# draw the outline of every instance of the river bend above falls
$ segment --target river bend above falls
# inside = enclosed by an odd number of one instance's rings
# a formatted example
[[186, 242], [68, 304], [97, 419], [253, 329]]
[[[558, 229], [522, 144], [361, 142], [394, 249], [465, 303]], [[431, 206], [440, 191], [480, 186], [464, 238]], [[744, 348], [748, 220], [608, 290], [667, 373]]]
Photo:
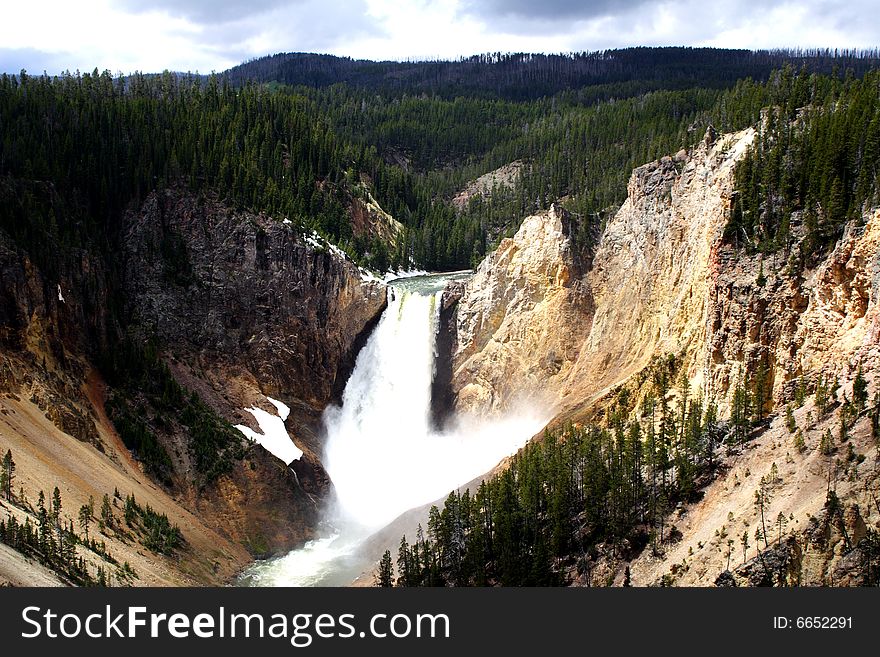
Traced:
[[536, 412], [500, 420], [482, 421], [470, 418], [454, 418], [449, 429], [439, 432], [431, 426], [431, 391], [435, 368], [437, 331], [442, 291], [448, 281], [468, 277], [470, 271], [400, 278], [389, 283], [389, 304], [358, 357], [339, 406], [328, 407], [322, 417], [326, 436], [323, 463], [334, 484], [335, 498], [326, 507], [319, 537], [284, 556], [257, 562], [241, 576], [239, 584], [251, 586], [332, 586], [349, 584], [375, 558], [358, 549], [366, 538], [408, 510], [434, 501], [492, 469], [500, 461], [517, 450], [546, 424], [547, 418]]

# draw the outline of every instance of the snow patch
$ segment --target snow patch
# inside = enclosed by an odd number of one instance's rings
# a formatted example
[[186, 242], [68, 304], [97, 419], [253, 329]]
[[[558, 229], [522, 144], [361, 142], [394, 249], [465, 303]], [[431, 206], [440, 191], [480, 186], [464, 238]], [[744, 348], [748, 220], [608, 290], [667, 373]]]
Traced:
[[359, 267], [360, 278], [362, 282], [371, 283], [378, 283], [385, 282], [379, 278], [372, 272], [363, 267]]
[[287, 405], [282, 402], [267, 396], [266, 398], [271, 404], [275, 406], [282, 421], [285, 421], [289, 415], [290, 409]]
[[58, 298], [59, 302], [65, 303], [65, 300], [62, 294], [62, 290], [60, 284], [58, 284]]
[[289, 415], [290, 409], [280, 401], [267, 397], [268, 401], [277, 409], [279, 415], [274, 415], [255, 407], [244, 409], [252, 414], [258, 424], [262, 434], [256, 432], [252, 429], [244, 425], [235, 425], [236, 429], [243, 433], [248, 439], [259, 444], [287, 465], [303, 456], [303, 452], [295, 445], [288, 435], [284, 422]]
[[[358, 269], [361, 281], [367, 283], [381, 283], [385, 284], [398, 279], [430, 275], [428, 271], [415, 269], [409, 270], [400, 269], [396, 271], [389, 270], [380, 276], [374, 272], [359, 266]], [[304, 241], [313, 248], [325, 249], [342, 259], [351, 262], [351, 257], [343, 250], [313, 230], [303, 234]]]

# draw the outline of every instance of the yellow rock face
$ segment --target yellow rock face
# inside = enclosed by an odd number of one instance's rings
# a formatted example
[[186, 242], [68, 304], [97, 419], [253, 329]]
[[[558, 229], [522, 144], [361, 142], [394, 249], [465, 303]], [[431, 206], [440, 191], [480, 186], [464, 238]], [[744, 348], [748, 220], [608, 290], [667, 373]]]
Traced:
[[[707, 293], [711, 272], [711, 247], [723, 232], [732, 184], [733, 167], [755, 136], [751, 129], [697, 147], [689, 158], [666, 158], [635, 170], [629, 182], [629, 197], [606, 228], [592, 258], [592, 267], [573, 272], [574, 254], [569, 220], [557, 208], [526, 219], [513, 239], [504, 241], [482, 264], [460, 300], [457, 319], [458, 348], [455, 353], [453, 386], [458, 393], [458, 408], [483, 413], [496, 412], [529, 396], [561, 408], [585, 402], [643, 367], [654, 353], [679, 350], [684, 346], [705, 341]], [[701, 354], [695, 353], [691, 360], [698, 363]]]
[[[628, 197], [587, 257], [574, 240], [576, 220], [557, 208], [525, 219], [519, 231], [485, 259], [466, 286], [456, 312], [452, 386], [458, 409], [481, 414], [498, 413], [531, 399], [562, 413], [584, 407], [647, 365], [652, 357], [671, 353], [681, 357], [691, 383], [718, 403], [723, 417], [728, 411], [732, 391], [744, 372], [766, 362], [776, 399], [783, 395], [785, 385], [803, 372], [852, 370], [856, 361], [870, 360], [880, 341], [880, 210], [867, 213], [862, 227], [850, 227], [833, 252], [811, 271], [795, 272], [784, 254], [752, 255], [723, 241], [734, 184], [734, 167], [755, 138], [754, 129], [704, 140], [692, 150], [636, 168], [628, 183]], [[796, 238], [803, 228], [794, 216], [791, 229]]]
[[545, 213], [527, 218], [513, 239], [504, 239], [495, 252], [485, 259], [469, 282], [457, 310], [456, 325], [458, 344], [454, 355], [453, 383], [459, 409], [482, 413], [502, 411], [519, 402], [537, 397], [542, 403], [555, 404], [558, 400], [557, 390], [577, 357], [578, 347], [589, 333], [591, 308], [589, 290], [574, 282], [571, 271], [573, 260], [571, 251], [570, 220], [556, 207]]

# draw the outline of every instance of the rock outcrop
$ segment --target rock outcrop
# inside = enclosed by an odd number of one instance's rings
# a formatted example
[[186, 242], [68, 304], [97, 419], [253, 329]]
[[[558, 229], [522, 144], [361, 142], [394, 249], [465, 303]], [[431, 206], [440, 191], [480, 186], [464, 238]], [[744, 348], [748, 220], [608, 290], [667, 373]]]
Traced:
[[522, 161], [516, 160], [487, 173], [469, 182], [465, 188], [456, 193], [452, 199], [452, 204], [457, 210], [464, 211], [473, 198], [487, 199], [491, 197], [493, 192], [497, 190], [508, 190], [514, 187], [525, 166]]
[[359, 195], [350, 195], [348, 211], [351, 221], [352, 232], [356, 237], [360, 237], [370, 240], [379, 240], [390, 246], [396, 245], [404, 230], [404, 226], [391, 215], [382, 208], [369, 191], [369, 186], [365, 184], [358, 189]]
[[208, 491], [191, 490], [186, 497], [200, 515], [259, 553], [276, 552], [310, 537], [318, 520], [319, 502], [331, 485], [322, 465], [320, 418], [325, 406], [340, 396], [358, 353], [386, 304], [384, 285], [361, 280], [360, 270], [333, 247], [303, 234], [292, 225], [263, 216], [236, 212], [213, 199], [168, 190], [150, 195], [141, 208], [129, 216], [125, 245], [125, 298], [129, 301], [130, 324], [159, 343], [172, 359], [172, 369], [177, 379], [196, 392], [230, 422], [257, 428], [247, 408], [255, 406], [274, 412], [265, 396], [280, 400], [292, 409], [285, 423], [289, 434], [305, 455], [288, 467], [260, 448], [251, 450], [250, 467], [237, 468]]
[[[872, 357], [880, 336], [880, 210], [867, 212], [861, 225], [851, 224], [831, 254], [810, 271], [797, 267], [797, 256], [748, 254], [724, 237], [733, 188], [733, 168], [755, 137], [750, 129], [735, 134], [707, 136], [688, 154], [682, 152], [636, 169], [630, 179], [626, 201], [605, 228], [595, 248], [587, 257], [573, 247], [577, 221], [557, 208], [525, 219], [518, 233], [489, 255], [463, 289], [449, 325], [453, 339], [451, 388], [457, 409], [480, 413], [497, 412], [529, 396], [554, 405], [568, 418], [646, 366], [654, 357], [672, 354], [680, 358], [691, 384], [718, 403], [722, 416], [728, 414], [733, 391], [747, 374], [764, 366], [775, 402], [792, 397], [793, 379], [826, 367], [828, 376], [853, 373], [856, 363]], [[792, 220], [792, 239], [797, 243], [804, 233], [797, 215]]]
[[811, 518], [806, 529], [781, 539], [762, 550], [754, 557], [730, 571], [725, 571], [716, 578], [715, 586], [870, 586], [880, 572], [880, 542], [876, 531], [869, 532], [856, 504], [842, 510], [834, 505], [827, 504], [819, 516]]
[[[841, 432], [845, 400], [852, 400], [855, 374], [861, 367], [870, 399], [876, 399], [880, 358], [880, 210], [869, 209], [850, 223], [830, 253], [801, 254], [805, 228], [797, 212], [790, 219], [790, 245], [774, 254], [748, 250], [727, 232], [734, 182], [734, 167], [755, 138], [753, 129], [726, 135], [709, 134], [692, 149], [634, 170], [625, 201], [591, 249], [578, 244], [577, 220], [556, 208], [525, 220], [515, 238], [503, 241], [462, 289], [448, 288], [443, 301], [451, 360], [448, 397], [457, 410], [485, 414], [500, 412], [529, 398], [556, 408], [555, 424], [599, 419], [624, 384], [630, 401], [649, 392], [652, 361], [666, 357], [689, 379], [692, 393], [717, 404], [722, 430], [730, 416], [735, 389], [744, 384], [752, 396], [759, 371], [767, 398], [763, 409], [767, 419], [751, 433], [747, 446], [718, 455], [725, 464], [713, 480], [704, 482], [700, 500], [681, 507], [669, 518], [682, 530], [682, 540], [645, 551], [629, 562], [633, 585], [743, 585], [798, 582], [811, 585], [854, 584], [876, 576], [876, 533], [864, 533], [864, 526], [876, 528], [876, 484], [879, 476], [875, 430], [867, 417], [848, 416], [846, 430]], [[754, 508], [754, 494], [769, 471], [780, 471], [768, 517], [780, 523], [772, 535], [781, 542], [762, 556], [729, 573], [743, 533], [752, 540], [761, 523]], [[809, 522], [821, 513], [830, 481], [849, 515], [837, 525], [862, 539], [841, 539], [845, 530]], [[622, 582], [627, 560], [602, 558], [594, 571], [603, 582]], [[838, 383], [835, 401], [819, 410], [811, 395], [818, 377]], [[796, 446], [785, 415], [788, 404], [805, 443]], [[833, 435], [831, 456], [820, 447], [825, 435]], [[785, 540], [785, 523], [799, 536], [797, 544]], [[853, 503], [861, 507], [865, 522], [856, 521]], [[794, 403], [798, 388], [805, 401]]]
[[541, 403], [551, 403], [569, 413], [641, 369], [658, 353], [689, 351], [689, 367], [695, 379], [700, 379], [707, 335], [706, 321], [713, 278], [712, 247], [720, 241], [726, 221], [735, 165], [755, 136], [751, 129], [739, 133], [701, 142], [690, 156], [667, 157], [633, 171], [627, 200], [606, 227], [595, 250], [585, 255], [584, 246], [571, 243], [575, 221], [556, 208], [525, 220], [515, 238], [505, 241], [484, 261], [466, 287], [458, 303], [452, 384], [458, 408], [484, 413], [498, 411], [511, 402], [512, 391], [542, 396]]
[[385, 288], [379, 283], [362, 281], [358, 268], [335, 249], [312, 238], [307, 239], [292, 225], [263, 216], [237, 212], [213, 200], [167, 191], [150, 195], [142, 207], [129, 218], [125, 246], [125, 291], [132, 323], [146, 335], [154, 337], [181, 361], [207, 379], [232, 402], [226, 417], [260, 400], [238, 387], [251, 387], [291, 405], [291, 424], [302, 424], [305, 446], [320, 454], [311, 423], [327, 404], [340, 396], [359, 349], [386, 305]]
[[578, 348], [589, 333], [593, 305], [589, 288], [582, 284], [584, 268], [573, 233], [576, 225], [566, 212], [555, 206], [546, 213], [526, 218], [514, 238], [503, 240], [496, 251], [487, 257], [464, 287], [455, 310], [452, 385], [457, 409], [481, 414], [503, 412], [518, 402], [539, 396], [541, 405], [555, 403], [553, 393], [570, 372], [578, 353]]

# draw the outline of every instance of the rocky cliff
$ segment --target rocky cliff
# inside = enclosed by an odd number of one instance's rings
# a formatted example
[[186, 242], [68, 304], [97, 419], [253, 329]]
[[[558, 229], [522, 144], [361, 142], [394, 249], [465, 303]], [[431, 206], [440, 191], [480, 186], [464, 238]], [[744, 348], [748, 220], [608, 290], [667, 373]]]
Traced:
[[575, 224], [568, 214], [554, 206], [547, 214], [527, 218], [513, 238], [503, 240], [497, 249], [484, 260], [462, 290], [453, 318], [446, 323], [454, 329], [454, 342], [450, 348], [452, 359], [452, 389], [457, 409], [482, 414], [503, 412], [518, 402], [539, 396], [539, 403], [550, 405], [557, 401], [555, 394], [570, 374], [580, 346], [589, 334], [593, 305], [591, 291], [582, 279], [585, 267], [574, 233]]
[[263, 216], [237, 212], [212, 199], [168, 191], [151, 195], [137, 212], [130, 214], [125, 238], [125, 296], [131, 321], [144, 334], [166, 344], [184, 369], [208, 381], [218, 394], [217, 405], [228, 402], [225, 417], [246, 419], [235, 414], [259, 400], [257, 395], [269, 395], [291, 405], [291, 422], [300, 425], [297, 439], [316, 454], [320, 453], [314, 422], [328, 402], [340, 396], [359, 349], [386, 304], [384, 285], [362, 280], [358, 268], [333, 247], [312, 236], [305, 236], [292, 225]]
[[[18, 480], [51, 491], [53, 472], [70, 507], [114, 490], [130, 491], [180, 524], [191, 545], [212, 545], [223, 554], [213, 565], [196, 554], [182, 564], [164, 563], [151, 583], [222, 582], [249, 560], [244, 548], [257, 555], [288, 549], [313, 535], [320, 501], [330, 485], [320, 462], [319, 416], [326, 405], [339, 396], [359, 350], [386, 303], [383, 285], [363, 281], [359, 269], [334, 247], [283, 222], [230, 208], [211, 196], [195, 196], [180, 190], [153, 192], [142, 205], [127, 212], [118, 246], [109, 256], [90, 249], [58, 254], [50, 269], [42, 268], [4, 235], [0, 235], [0, 388], [4, 402], [0, 447], [12, 449], [19, 463]], [[172, 378], [194, 401], [186, 407], [218, 419], [182, 419], [149, 397], [102, 380], [102, 364], [113, 351], [121, 328], [128, 344], [152, 345]], [[124, 400], [169, 456], [172, 470], [164, 482], [154, 480], [123, 444], [104, 406], [110, 397]], [[256, 406], [275, 413], [267, 395], [292, 408], [284, 427], [304, 455], [288, 467], [261, 447], [247, 440], [229, 425], [242, 424], [259, 431], [253, 415], [244, 409]], [[240, 455], [219, 477], [199, 474], [190, 434], [213, 422], [225, 423]], [[132, 556], [136, 569], [145, 569], [144, 559]]]
[[[452, 407], [482, 414], [498, 412], [529, 399], [555, 407], [557, 424], [597, 417], [623, 385], [637, 398], [645, 391], [652, 360], [670, 356], [705, 402], [716, 402], [722, 421], [730, 416], [735, 389], [745, 386], [754, 397], [758, 377], [767, 393], [762, 406], [769, 419], [756, 428], [743, 450], [728, 450], [717, 478], [704, 486], [699, 503], [679, 507], [670, 519], [682, 537], [650, 554], [630, 555], [633, 584], [711, 584], [726, 567], [727, 536], [753, 538], [759, 523], [753, 493], [775, 471], [770, 518], [782, 514], [790, 532], [805, 532], [822, 512], [829, 484], [836, 488], [842, 509], [857, 506], [867, 527], [879, 527], [876, 504], [869, 495], [879, 478], [872, 426], [867, 417], [845, 417], [856, 373], [861, 366], [871, 399], [878, 390], [875, 369], [880, 357], [880, 212], [872, 209], [850, 223], [832, 251], [813, 259], [800, 251], [805, 230], [797, 213], [791, 217], [791, 244], [775, 253], [750, 252], [725, 234], [734, 190], [734, 167], [755, 138], [754, 130], [719, 136], [711, 130], [694, 148], [640, 167], [630, 177], [627, 200], [607, 224], [597, 243], [578, 244], [578, 221], [558, 208], [526, 219], [515, 237], [500, 244], [462, 289], [448, 289], [444, 303], [451, 361], [448, 394]], [[857, 545], [832, 539], [802, 539], [802, 582], [831, 584], [840, 575], [841, 561]], [[820, 378], [836, 382], [834, 401], [820, 409], [812, 398], [795, 403], [796, 391], [810, 396]], [[624, 561], [617, 555], [595, 570], [595, 583], [623, 582]], [[784, 414], [789, 404], [805, 444], [796, 446]], [[733, 574], [738, 583], [748, 582], [751, 574]], [[834, 435], [833, 446], [821, 446], [825, 435]], [[769, 550], [770, 536], [757, 547]]]
[[[831, 254], [810, 271], [798, 266], [798, 246], [792, 254], [750, 255], [724, 239], [733, 185], [733, 168], [755, 136], [753, 130], [717, 137], [711, 132], [694, 149], [635, 169], [630, 180], [628, 198], [605, 228], [590, 260], [573, 251], [576, 220], [557, 208], [525, 219], [518, 233], [489, 255], [463, 289], [450, 290], [446, 304], [459, 297], [448, 325], [453, 335], [451, 388], [457, 407], [482, 413], [498, 411], [513, 402], [514, 390], [545, 397], [569, 414], [645, 367], [654, 356], [669, 354], [680, 356], [693, 387], [704, 389], [727, 413], [732, 390], [745, 374], [765, 365], [776, 401], [790, 395], [792, 379], [842, 359], [847, 370], [878, 340], [878, 266], [880, 219], [876, 210], [866, 214], [861, 225], [851, 224]], [[797, 215], [792, 228], [795, 241], [803, 234]]]
[[630, 178], [628, 198], [605, 228], [596, 248], [577, 243], [576, 220], [554, 207], [547, 213], [527, 218], [514, 238], [505, 241], [485, 260], [464, 289], [456, 311], [456, 344], [453, 350], [452, 386], [458, 407], [482, 413], [500, 410], [512, 402], [511, 391], [525, 391], [569, 413], [646, 366], [654, 354], [687, 351], [692, 378], [698, 381], [702, 373], [713, 270], [713, 248], [720, 242], [726, 221], [734, 164], [755, 137], [751, 129], [717, 139], [711, 133], [689, 154], [683, 152], [636, 169]]

